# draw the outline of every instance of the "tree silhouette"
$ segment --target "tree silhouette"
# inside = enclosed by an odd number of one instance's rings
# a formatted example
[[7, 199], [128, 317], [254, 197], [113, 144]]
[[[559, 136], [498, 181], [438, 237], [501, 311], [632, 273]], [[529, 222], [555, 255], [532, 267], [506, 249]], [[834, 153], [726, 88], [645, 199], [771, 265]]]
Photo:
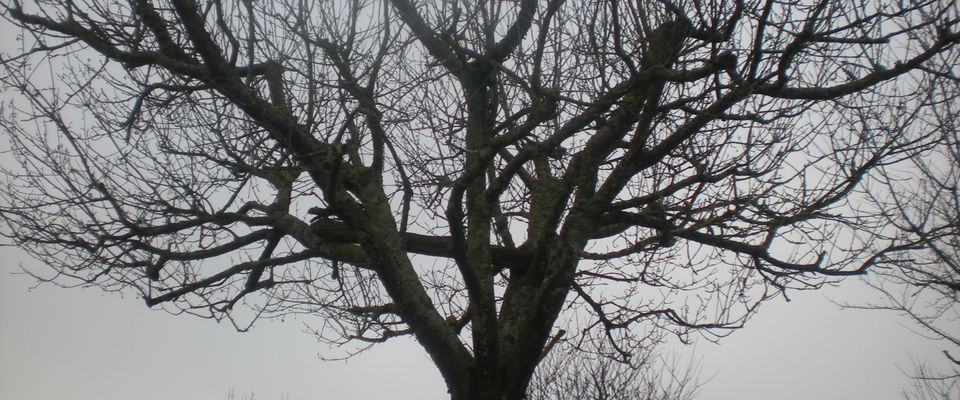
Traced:
[[635, 354], [630, 363], [621, 363], [609, 358], [586, 354], [574, 347], [552, 350], [539, 365], [528, 387], [527, 400], [589, 399], [594, 400], [689, 400], [697, 398], [701, 385], [699, 381], [700, 368], [698, 362], [691, 360], [683, 365], [677, 358], [653, 353], [649, 348], [640, 354]]
[[960, 395], [960, 334], [957, 330], [957, 318], [960, 313], [960, 185], [960, 133], [955, 122], [960, 115], [960, 79], [945, 79], [929, 86], [927, 96], [935, 105], [935, 112], [908, 116], [881, 128], [892, 132], [931, 131], [943, 136], [930, 148], [902, 163], [881, 167], [881, 173], [875, 174], [866, 186], [866, 194], [880, 219], [882, 228], [873, 230], [875, 241], [889, 244], [871, 257], [869, 262], [874, 273], [865, 278], [865, 282], [881, 294], [880, 300], [872, 304], [850, 302], [844, 307], [887, 310], [901, 314], [922, 335], [943, 343], [945, 358], [952, 368], [940, 372], [925, 362], [916, 361], [914, 367], [915, 380], [912, 395], [918, 398], [954, 398]]
[[520, 399], [544, 353], [561, 340], [623, 360], [670, 334], [720, 336], [742, 324], [764, 300], [797, 289], [816, 288], [830, 277], [863, 274], [878, 250], [865, 233], [876, 215], [860, 212], [850, 196], [878, 167], [909, 157], [940, 139], [937, 132], [893, 132], [876, 128], [905, 115], [923, 115], [931, 109], [924, 87], [955, 77], [958, 9], [954, 1], [884, 2], [856, 1], [779, 2], [711, 1], [342, 1], [164, 0], [32, 2], [4, 1], [4, 19], [20, 28], [20, 50], [3, 56], [2, 88], [10, 95], [0, 119], [14, 161], [5, 166], [2, 199], [3, 233], [57, 271], [53, 283], [92, 285], [111, 291], [135, 291], [151, 306], [233, 321], [243, 330], [257, 317], [301, 313], [317, 317], [316, 334], [332, 342], [376, 342], [411, 334], [433, 359], [454, 399]]

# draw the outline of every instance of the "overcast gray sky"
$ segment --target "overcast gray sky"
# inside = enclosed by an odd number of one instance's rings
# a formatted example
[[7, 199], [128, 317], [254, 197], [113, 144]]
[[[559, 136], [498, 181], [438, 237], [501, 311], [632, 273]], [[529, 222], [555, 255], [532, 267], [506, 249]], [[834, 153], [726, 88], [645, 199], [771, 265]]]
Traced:
[[[139, 299], [105, 294], [96, 289], [64, 289], [46, 286], [27, 291], [32, 284], [28, 276], [14, 275], [21, 261], [26, 268], [42, 270], [42, 266], [12, 248], [0, 248], [0, 361], [0, 399], [35, 400], [169, 400], [224, 400], [232, 387], [238, 395], [255, 391], [259, 400], [294, 400], [387, 398], [437, 400], [447, 398], [442, 382], [426, 355], [411, 339], [401, 339], [379, 346], [347, 362], [321, 362], [319, 354], [337, 354], [302, 331], [300, 322], [291, 319], [283, 323], [264, 321], [248, 333], [236, 333], [231, 326], [189, 316], [174, 316], [148, 309]], [[905, 329], [894, 315], [880, 312], [840, 311], [823, 297], [856, 299], [869, 294], [852, 281], [842, 287], [794, 295], [792, 302], [770, 301], [745, 328], [716, 345], [703, 342], [695, 346], [696, 354], [703, 359], [704, 377], [714, 377], [703, 387], [702, 399], [900, 399], [899, 390], [910, 382], [899, 368], [911, 369], [911, 355], [942, 364], [939, 346]], [[695, 349], [693, 345], [679, 349], [685, 356]]]

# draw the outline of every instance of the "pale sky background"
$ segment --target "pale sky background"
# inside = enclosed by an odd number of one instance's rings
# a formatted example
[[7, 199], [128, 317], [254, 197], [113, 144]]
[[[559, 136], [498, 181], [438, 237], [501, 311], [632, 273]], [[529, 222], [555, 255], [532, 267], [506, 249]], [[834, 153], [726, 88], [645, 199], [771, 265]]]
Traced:
[[[230, 325], [190, 316], [174, 316], [147, 308], [140, 299], [102, 293], [97, 289], [64, 289], [45, 285], [29, 291], [32, 281], [28, 276], [14, 274], [21, 266], [40, 271], [44, 267], [13, 248], [0, 248], [0, 380], [0, 399], [33, 400], [225, 400], [231, 388], [239, 395], [254, 392], [259, 400], [379, 399], [414, 400], [448, 399], [441, 379], [424, 352], [411, 339], [402, 339], [378, 346], [346, 362], [320, 361], [319, 354], [337, 354], [302, 331], [300, 321], [260, 322], [250, 333], [236, 333]], [[794, 293], [792, 302], [770, 301], [746, 327], [716, 345], [705, 342], [678, 348], [685, 358], [693, 351], [702, 361], [704, 378], [712, 378], [702, 389], [700, 399], [770, 399], [791, 400], [814, 399], [900, 399], [900, 390], [910, 384], [904, 372], [912, 368], [911, 357], [924, 358], [943, 366], [940, 346], [906, 329], [893, 313], [840, 310], [823, 297], [857, 299], [873, 296], [851, 279], [845, 285], [816, 292]]]

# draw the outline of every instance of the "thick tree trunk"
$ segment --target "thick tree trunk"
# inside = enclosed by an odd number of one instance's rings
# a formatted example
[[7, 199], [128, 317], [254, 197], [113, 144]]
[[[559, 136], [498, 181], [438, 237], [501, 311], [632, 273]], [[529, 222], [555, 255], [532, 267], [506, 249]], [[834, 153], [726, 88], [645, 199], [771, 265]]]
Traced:
[[467, 384], [460, 388], [450, 388], [451, 400], [521, 400], [525, 398], [526, 384], [527, 380], [519, 379], [510, 379], [502, 378], [497, 381], [490, 381], [493, 376], [500, 375], [495, 371], [485, 372], [472, 373]]

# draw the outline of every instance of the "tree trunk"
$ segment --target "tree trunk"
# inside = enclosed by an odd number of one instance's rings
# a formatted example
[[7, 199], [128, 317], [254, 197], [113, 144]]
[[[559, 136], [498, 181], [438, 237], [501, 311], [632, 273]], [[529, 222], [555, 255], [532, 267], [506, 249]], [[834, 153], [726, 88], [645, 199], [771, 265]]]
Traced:
[[493, 371], [479, 371], [471, 374], [470, 378], [466, 380], [468, 383], [461, 388], [450, 388], [451, 400], [521, 400], [525, 398], [526, 383], [520, 379], [513, 379], [502, 377], [495, 379], [499, 375], [503, 375]]

